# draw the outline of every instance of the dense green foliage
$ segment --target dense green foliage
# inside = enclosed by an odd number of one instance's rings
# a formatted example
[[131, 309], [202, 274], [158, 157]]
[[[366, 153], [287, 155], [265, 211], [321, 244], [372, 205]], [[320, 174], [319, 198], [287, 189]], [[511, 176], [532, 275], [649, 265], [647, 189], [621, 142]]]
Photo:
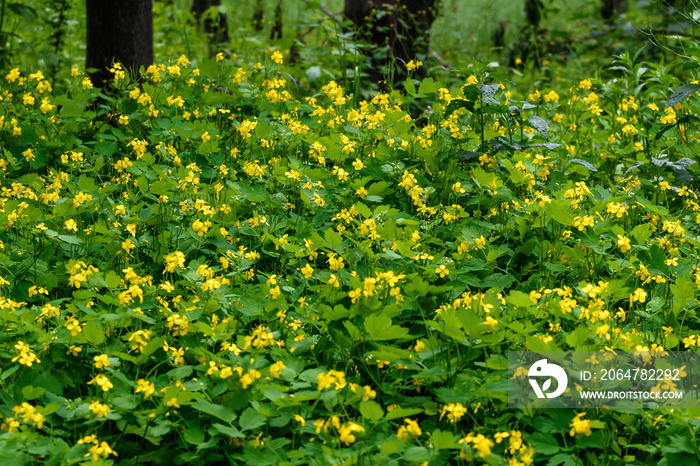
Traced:
[[[475, 64], [456, 75], [407, 80], [388, 92], [362, 96], [318, 69], [290, 65], [287, 49], [271, 48], [252, 61], [225, 52], [209, 59], [177, 56], [146, 69], [140, 84], [115, 64], [113, 93], [102, 94], [77, 65], [57, 69], [55, 83], [46, 79], [50, 69], [9, 70], [0, 77], [0, 417], [0, 457], [11, 464], [432, 464], [473, 462], [491, 464], [698, 464], [700, 418], [694, 410], [533, 410], [507, 408], [507, 352], [514, 350], [696, 351], [700, 340], [697, 169], [697, 84], [675, 64], [654, 64], [623, 53], [596, 74], [582, 72], [565, 86], [540, 83], [536, 72], [511, 85], [514, 71], [489, 74], [488, 63]], [[542, 66], [559, 68], [555, 57]]]

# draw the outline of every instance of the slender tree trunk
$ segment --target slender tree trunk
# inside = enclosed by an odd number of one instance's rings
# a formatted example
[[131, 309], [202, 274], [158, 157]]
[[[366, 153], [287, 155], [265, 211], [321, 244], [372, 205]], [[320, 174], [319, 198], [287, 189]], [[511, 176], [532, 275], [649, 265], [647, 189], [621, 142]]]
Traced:
[[205, 12], [212, 7], [217, 7], [221, 5], [221, 0], [194, 0], [191, 10], [191, 12], [205, 32], [211, 36], [214, 43], [225, 43], [229, 41], [228, 29], [226, 15], [218, 11], [215, 18], [209, 17], [203, 17]]
[[[436, 17], [438, 0], [345, 0], [345, 18], [351, 20], [360, 32], [360, 39], [376, 47], [368, 51], [372, 54], [372, 67], [367, 71], [373, 81], [378, 81], [382, 79], [388, 66], [396, 59], [406, 63], [416, 58], [423, 59], [427, 56], [428, 50], [430, 29]], [[389, 75], [393, 74], [396, 81], [405, 77], [405, 65], [399, 64], [389, 71]], [[383, 57], [380, 52], [382, 48], [385, 52]]]
[[618, 15], [627, 11], [628, 9], [627, 0], [602, 0], [600, 9], [603, 19], [608, 20], [612, 20], [614, 15]]
[[137, 72], [141, 66], [147, 67], [153, 63], [153, 23], [152, 0], [86, 0], [87, 43], [86, 54], [86, 68], [95, 70], [91, 75], [94, 84], [100, 87], [105, 87], [110, 81], [112, 77], [108, 69], [114, 62], [120, 62], [128, 71]]

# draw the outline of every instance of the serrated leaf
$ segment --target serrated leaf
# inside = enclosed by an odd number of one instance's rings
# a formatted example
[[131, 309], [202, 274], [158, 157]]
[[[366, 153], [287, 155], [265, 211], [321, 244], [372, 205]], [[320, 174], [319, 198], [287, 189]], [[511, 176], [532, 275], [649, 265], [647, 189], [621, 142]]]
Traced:
[[240, 426], [242, 431], [255, 429], [265, 424], [267, 418], [251, 407], [248, 407], [241, 415], [239, 421]]
[[548, 133], [547, 135], [548, 128], [548, 124], [545, 120], [538, 116], [530, 116], [527, 120], [528, 124], [537, 130], [546, 139], [548, 139]]
[[432, 78], [428, 77], [423, 80], [420, 84], [418, 91], [419, 94], [428, 94], [433, 93], [438, 91], [441, 86], [440, 83], [436, 83]]
[[502, 136], [498, 136], [493, 138], [489, 141], [491, 145], [496, 151], [501, 152], [505, 150], [511, 152], [523, 149], [523, 146], [516, 142], [512, 142], [508, 139]]
[[591, 171], [596, 172], [598, 171], [593, 165], [588, 162], [584, 160], [578, 159], [571, 159], [570, 162], [575, 163], [582, 165]]
[[448, 105], [445, 110], [444, 118], [446, 119], [453, 113], [457, 110], [461, 108], [466, 108], [468, 111], [473, 113], [475, 108], [475, 104], [473, 101], [469, 101], [462, 99], [453, 99]]
[[629, 168], [625, 171], [624, 176], [627, 176], [631, 171], [644, 165], [644, 162], [641, 162], [637, 161]]
[[544, 147], [551, 150], [555, 149], [561, 146], [561, 144], [557, 143], [537, 143], [533, 144], [530, 144], [524, 147], [530, 148], [533, 147]]
[[380, 405], [374, 401], [368, 400], [370, 401], [361, 402], [359, 407], [361, 415], [365, 418], [372, 421], [376, 421], [383, 417], [384, 413]]
[[679, 87], [671, 96], [667, 102], [665, 109], [674, 106], [682, 101], [686, 99], [692, 94], [696, 92], [700, 89], [700, 85], [696, 84], [687, 84]]
[[406, 79], [404, 83], [404, 87], [409, 95], [413, 96], [416, 92], [416, 90], [415, 85], [410, 77]]
[[677, 279], [675, 283], [671, 285], [671, 295], [674, 299], [673, 310], [676, 315], [685, 309], [687, 302], [694, 297], [696, 286], [694, 281], [688, 275], [683, 275]]
[[456, 158], [462, 161], [466, 162], [470, 160], [475, 159], [479, 157], [485, 153], [481, 152], [460, 150], [459, 150], [456, 155]]
[[393, 324], [391, 318], [385, 314], [370, 314], [365, 320], [364, 326], [371, 338], [375, 340], [386, 340], [408, 338], [408, 329]]
[[518, 290], [514, 290], [504, 299], [509, 303], [515, 306], [522, 307], [528, 307], [533, 304], [528, 294]]
[[687, 158], [683, 158], [675, 162], [668, 161], [667, 164], [668, 165], [675, 168], [680, 169], [685, 169], [696, 163], [694, 160]]
[[481, 92], [484, 99], [492, 97], [500, 88], [500, 84], [479, 84], [479, 89]]
[[434, 448], [438, 450], [443, 449], [451, 449], [460, 448], [459, 444], [456, 442], [455, 435], [448, 431], [442, 431], [438, 429], [432, 432], [431, 438]]

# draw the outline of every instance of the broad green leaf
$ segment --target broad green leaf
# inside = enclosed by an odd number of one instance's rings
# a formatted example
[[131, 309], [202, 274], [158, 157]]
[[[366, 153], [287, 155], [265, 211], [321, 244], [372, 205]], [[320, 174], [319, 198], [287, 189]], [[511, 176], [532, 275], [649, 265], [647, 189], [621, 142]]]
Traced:
[[565, 199], [554, 199], [546, 205], [545, 209], [552, 219], [565, 226], [570, 227], [575, 216], [572, 211], [570, 205], [570, 201]]
[[372, 339], [381, 341], [388, 340], [408, 338], [408, 329], [393, 324], [391, 318], [387, 315], [383, 313], [376, 313], [368, 316], [365, 320], [364, 327]]
[[376, 421], [380, 419], [384, 414], [381, 406], [377, 403], [371, 400], [363, 402], [360, 403], [360, 412], [364, 418], [368, 419], [372, 421]]
[[438, 450], [443, 449], [458, 449], [462, 447], [457, 443], [456, 438], [454, 434], [448, 431], [444, 431], [437, 429], [432, 432], [431, 438], [434, 448]]
[[236, 417], [235, 412], [229, 409], [224, 406], [212, 403], [202, 398], [197, 398], [190, 406], [196, 410], [213, 416], [230, 424]]

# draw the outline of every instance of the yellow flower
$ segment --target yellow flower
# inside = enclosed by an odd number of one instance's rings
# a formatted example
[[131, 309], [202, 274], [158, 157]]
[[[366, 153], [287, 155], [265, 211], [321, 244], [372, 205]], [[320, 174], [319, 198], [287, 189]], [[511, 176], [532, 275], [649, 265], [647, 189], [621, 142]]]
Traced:
[[102, 404], [97, 401], [92, 401], [89, 406], [89, 411], [95, 414], [99, 417], [106, 417], [111, 409], [108, 405]]
[[423, 64], [421, 61], [417, 60], [412, 60], [408, 62], [407, 67], [408, 71], [412, 71], [417, 69], [421, 67]]
[[72, 231], [77, 233], [78, 229], [77, 223], [72, 219], [68, 219], [70, 220], [65, 221], [64, 225], [67, 230]]
[[467, 413], [466, 408], [460, 403], [449, 403], [443, 407], [441, 413], [440, 418], [441, 420], [446, 414], [448, 419], [451, 423], [457, 423], [463, 415]]
[[281, 371], [286, 368], [285, 364], [283, 362], [279, 361], [274, 363], [274, 364], [270, 366], [270, 375], [275, 378], [279, 378], [281, 374]]
[[219, 62], [224, 60], [224, 54], [221, 52], [220, 52], [216, 54], [216, 62]]
[[155, 391], [155, 385], [152, 383], [144, 379], [139, 379], [137, 382], [137, 387], [135, 393], [144, 392], [144, 398], [150, 397]]
[[356, 438], [353, 432], [363, 432], [366, 430], [361, 426], [352, 422], [347, 423], [349, 424], [344, 424], [338, 428], [339, 439], [347, 446], [355, 442]]
[[180, 408], [180, 406], [177, 401], [177, 398], [175, 397], [171, 397], [166, 403], [166, 405], [167, 407]]
[[311, 278], [312, 274], [313, 274], [314, 270], [310, 265], [311, 264], [306, 264], [301, 270], [302, 273], [306, 279], [307, 279]]
[[[467, 445], [472, 444], [474, 449], [476, 450], [479, 457], [484, 458], [491, 454], [491, 449], [494, 445], [494, 442], [490, 439], [482, 434], [474, 435], [471, 433], [465, 437], [460, 439], [458, 443]], [[460, 452], [460, 456], [465, 459], [466, 455], [464, 452]]]
[[105, 392], [110, 390], [114, 386], [111, 382], [108, 377], [102, 374], [99, 374], [92, 379], [92, 380], [88, 382], [88, 385], [95, 383]]
[[416, 436], [418, 436], [422, 435], [422, 431], [417, 421], [414, 421], [408, 418], [403, 419], [407, 423], [406, 428], [407, 432], [412, 434]]
[[103, 354], [96, 356], [93, 358], [95, 367], [99, 369], [110, 366], [111, 364], [106, 354]]
[[371, 388], [370, 386], [366, 385], [363, 388], [364, 392], [363, 397], [363, 401], [366, 401], [371, 400], [376, 398], [376, 391]]
[[106, 458], [110, 455], [118, 456], [116, 452], [110, 448], [110, 447], [106, 442], [102, 441], [99, 445], [95, 442], [95, 444], [89, 449], [89, 453], [85, 454], [84, 457], [92, 456], [92, 459], [95, 463], [101, 455], [102, 458]]
[[569, 434], [573, 437], [574, 435], [583, 433], [586, 436], [590, 436], [592, 433], [590, 420], [582, 419], [586, 413], [584, 412], [576, 415], [574, 419], [571, 421], [570, 426], [571, 428]]
[[631, 250], [630, 240], [627, 238], [621, 235], [617, 235], [617, 245], [620, 249], [622, 253], [624, 253], [630, 250]]
[[203, 222], [198, 219], [193, 222], [192, 229], [199, 235], [197, 236], [203, 237], [208, 231], [211, 226], [211, 222], [207, 220], [207, 221]]
[[272, 55], [271, 58], [276, 64], [283, 64], [283, 56], [281, 52], [277, 50], [275, 50]]
[[302, 427], [304, 427], [306, 423], [305, 419], [301, 416], [298, 414], [294, 414], [293, 416], [294, 420], [300, 423]]
[[166, 264], [165, 271], [168, 272], [173, 273], [176, 268], [180, 268], [184, 267], [185, 261], [185, 254], [179, 251], [173, 253], [166, 256], [165, 260]]
[[54, 109], [56, 107], [50, 103], [50, 99], [47, 97], [42, 99], [42, 103], [40, 107], [40, 109], [44, 114]]
[[449, 275], [449, 269], [446, 268], [444, 264], [441, 264], [440, 266], [435, 269], [435, 273], [441, 277], [442, 278], [443, 278], [447, 275]]
[[330, 388], [333, 385], [336, 390], [340, 390], [346, 386], [347, 384], [344, 373], [339, 371], [331, 370], [327, 373], [322, 371], [318, 376], [318, 391], [321, 392], [326, 388]]
[[580, 89], [587, 90], [591, 89], [592, 85], [591, 81], [589, 79], [585, 79], [585, 80], [580, 81], [579, 86]]
[[69, 318], [65, 324], [65, 327], [71, 332], [71, 336], [75, 337], [77, 334], [82, 332], [82, 327], [79, 323], [75, 318]]
[[630, 296], [630, 301], [631, 303], [638, 302], [644, 303], [646, 301], [647, 293], [641, 288], [637, 288]]
[[39, 363], [41, 362], [31, 350], [27, 344], [20, 340], [14, 347], [21, 353], [13, 358], [12, 358], [11, 362], [19, 361], [20, 364], [28, 367], [32, 366], [34, 362]]
[[335, 287], [339, 287], [340, 285], [339, 281], [336, 275], [332, 273], [328, 282], [330, 284]]

